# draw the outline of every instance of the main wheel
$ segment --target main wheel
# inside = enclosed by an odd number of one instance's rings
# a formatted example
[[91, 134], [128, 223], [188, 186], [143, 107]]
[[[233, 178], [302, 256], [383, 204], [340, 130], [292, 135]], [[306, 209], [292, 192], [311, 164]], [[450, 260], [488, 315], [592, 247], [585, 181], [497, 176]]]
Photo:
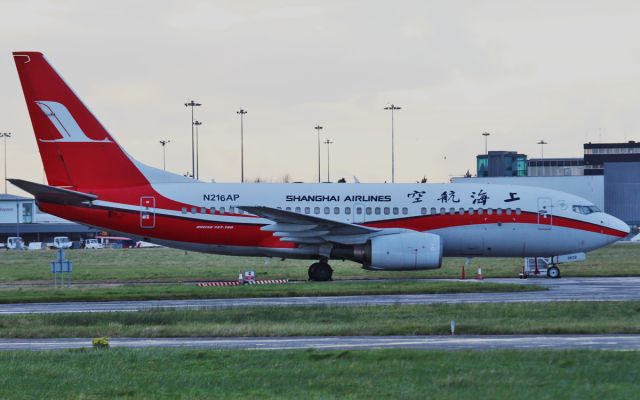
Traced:
[[547, 269], [547, 277], [554, 279], [556, 279], [560, 277], [560, 271], [558, 267], [556, 266], [552, 266]]
[[309, 280], [312, 281], [332, 281], [332, 276], [333, 270], [328, 263], [324, 262], [318, 262], [311, 265], [308, 270]]

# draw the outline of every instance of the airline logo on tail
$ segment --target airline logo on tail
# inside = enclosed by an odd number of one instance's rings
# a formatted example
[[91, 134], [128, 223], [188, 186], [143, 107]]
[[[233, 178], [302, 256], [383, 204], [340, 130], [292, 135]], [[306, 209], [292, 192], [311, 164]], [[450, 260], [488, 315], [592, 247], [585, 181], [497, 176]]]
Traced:
[[107, 138], [100, 140], [95, 140], [88, 137], [87, 136], [80, 127], [69, 111], [63, 104], [51, 101], [35, 101], [41, 110], [49, 119], [56, 128], [61, 136], [61, 139], [47, 140], [40, 139], [41, 142], [112, 142]]

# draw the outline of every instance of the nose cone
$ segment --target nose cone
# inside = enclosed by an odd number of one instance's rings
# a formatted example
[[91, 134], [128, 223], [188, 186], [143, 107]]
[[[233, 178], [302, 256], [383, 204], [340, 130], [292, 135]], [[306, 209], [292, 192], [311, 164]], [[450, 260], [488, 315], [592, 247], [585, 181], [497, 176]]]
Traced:
[[630, 228], [626, 223], [619, 219], [613, 216], [609, 215], [608, 222], [608, 224], [610, 228], [620, 232], [620, 237], [624, 237], [630, 233]]

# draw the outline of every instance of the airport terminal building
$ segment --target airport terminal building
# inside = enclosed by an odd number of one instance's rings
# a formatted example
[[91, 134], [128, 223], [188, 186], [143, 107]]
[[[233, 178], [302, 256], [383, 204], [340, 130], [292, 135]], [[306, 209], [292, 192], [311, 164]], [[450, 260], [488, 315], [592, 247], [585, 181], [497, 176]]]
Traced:
[[[452, 182], [465, 183], [481, 182], [543, 187], [568, 192], [587, 199], [606, 212], [624, 221], [632, 227], [640, 227], [640, 143], [633, 141], [622, 143], [587, 143], [583, 144], [584, 158], [551, 158], [527, 159], [526, 155], [511, 151], [490, 151], [487, 155], [477, 155], [477, 178], [454, 178]], [[526, 173], [523, 173], [522, 163], [526, 164]]]
[[19, 236], [27, 243], [32, 241], [43, 242], [52, 242], [54, 237], [59, 236], [66, 236], [73, 240], [77, 240], [89, 238], [94, 238], [100, 232], [99, 230], [65, 220], [43, 212], [38, 208], [33, 198], [29, 198], [7, 194], [0, 194], [0, 242], [5, 243], [8, 237]]

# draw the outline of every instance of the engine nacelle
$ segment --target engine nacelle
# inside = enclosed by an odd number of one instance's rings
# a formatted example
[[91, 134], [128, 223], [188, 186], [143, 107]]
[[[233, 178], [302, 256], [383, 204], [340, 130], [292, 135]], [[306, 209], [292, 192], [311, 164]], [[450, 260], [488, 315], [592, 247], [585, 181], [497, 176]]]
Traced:
[[413, 232], [408, 232], [374, 237], [366, 245], [367, 261], [365, 268], [377, 270], [402, 270], [435, 269], [440, 268], [442, 261], [442, 241], [440, 236], [431, 233]]

